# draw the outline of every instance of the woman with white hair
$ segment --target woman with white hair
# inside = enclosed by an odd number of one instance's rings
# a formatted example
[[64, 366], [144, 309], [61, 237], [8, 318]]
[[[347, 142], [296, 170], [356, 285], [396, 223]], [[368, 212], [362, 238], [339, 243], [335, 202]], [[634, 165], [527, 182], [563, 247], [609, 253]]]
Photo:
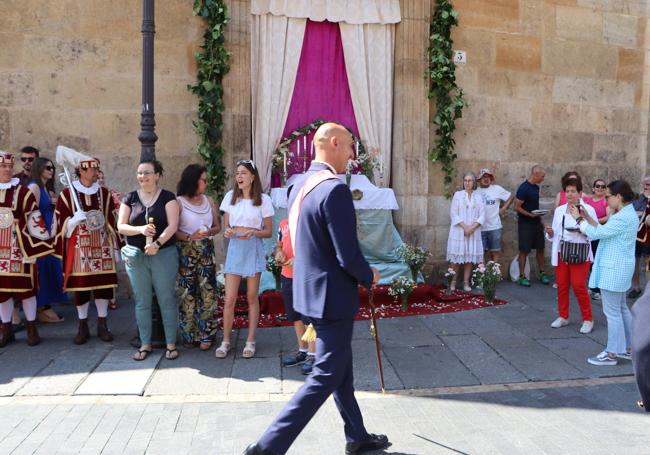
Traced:
[[[457, 275], [461, 264], [463, 265], [463, 289], [468, 292], [472, 290], [470, 283], [470, 276], [472, 269], [472, 264], [477, 264], [483, 262], [483, 248], [480, 229], [484, 221], [484, 201], [475, 191], [477, 184], [476, 176], [471, 172], [466, 172], [463, 176], [463, 190], [458, 191], [454, 194], [451, 205], [451, 225], [448, 239], [447, 252], [447, 258]], [[456, 287], [455, 278], [449, 287], [453, 291]]]

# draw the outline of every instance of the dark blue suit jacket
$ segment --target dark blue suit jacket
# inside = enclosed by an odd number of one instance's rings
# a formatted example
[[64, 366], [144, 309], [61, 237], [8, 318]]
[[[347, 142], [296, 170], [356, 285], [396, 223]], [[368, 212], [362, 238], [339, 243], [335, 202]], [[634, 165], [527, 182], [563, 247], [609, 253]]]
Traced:
[[[373, 273], [359, 246], [356, 227], [356, 217], [353, 202], [349, 188], [340, 179], [323, 181], [304, 198], [297, 229], [294, 252], [293, 303], [295, 310], [308, 317], [332, 320], [351, 318], [355, 316], [359, 308], [358, 284], [368, 287], [372, 284]], [[313, 163], [307, 173], [308, 176], [318, 171], [327, 169], [326, 165], [319, 163]], [[289, 207], [291, 207], [301, 187], [296, 185], [290, 193]]]

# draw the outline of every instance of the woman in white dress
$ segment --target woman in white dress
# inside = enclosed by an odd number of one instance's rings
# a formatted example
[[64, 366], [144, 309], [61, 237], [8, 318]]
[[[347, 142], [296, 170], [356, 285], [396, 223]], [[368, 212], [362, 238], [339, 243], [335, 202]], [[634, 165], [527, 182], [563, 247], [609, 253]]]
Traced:
[[[470, 280], [472, 265], [483, 262], [483, 248], [480, 228], [484, 221], [484, 203], [482, 198], [474, 192], [478, 182], [473, 172], [466, 172], [463, 176], [463, 190], [456, 192], [453, 197], [450, 210], [451, 222], [447, 248], [447, 258], [458, 277], [458, 271], [461, 264], [463, 265], [463, 287], [466, 292], [471, 291]], [[450, 285], [452, 292], [456, 287], [455, 278]]]

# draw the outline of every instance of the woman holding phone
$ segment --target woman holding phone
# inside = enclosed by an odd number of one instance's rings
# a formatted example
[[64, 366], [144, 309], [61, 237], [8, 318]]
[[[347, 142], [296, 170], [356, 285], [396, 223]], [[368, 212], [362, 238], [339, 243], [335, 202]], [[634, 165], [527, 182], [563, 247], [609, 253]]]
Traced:
[[246, 278], [247, 287], [248, 319], [249, 330], [246, 343], [242, 354], [243, 358], [252, 358], [256, 353], [255, 334], [259, 318], [259, 304], [258, 300], [260, 277], [266, 266], [264, 249], [262, 239], [272, 237], [272, 218], [274, 211], [270, 196], [263, 194], [259, 175], [253, 160], [241, 160], [237, 162], [233, 189], [226, 194], [219, 208], [224, 212], [224, 235], [229, 241], [224, 268], [225, 280], [225, 301], [223, 313], [223, 341], [214, 353], [217, 358], [226, 358], [231, 346], [231, 333], [234, 317], [234, 310], [241, 278]]
[[[564, 179], [562, 187], [568, 201], [555, 209], [552, 225], [545, 225], [546, 237], [552, 242], [551, 261], [555, 269], [558, 299], [558, 316], [550, 325], [554, 328], [560, 328], [569, 324], [569, 292], [571, 287], [578, 301], [583, 321], [579, 332], [585, 334], [590, 333], [593, 329], [593, 319], [590, 298], [587, 287], [587, 278], [593, 258], [590, 241], [579, 229], [575, 220], [571, 215], [570, 211], [572, 207], [579, 207], [593, 218], [597, 218], [595, 210], [591, 206], [584, 203], [581, 198], [582, 186], [581, 180], [574, 178]], [[587, 253], [576, 261], [562, 256], [562, 242], [566, 242], [576, 250], [581, 248]]]

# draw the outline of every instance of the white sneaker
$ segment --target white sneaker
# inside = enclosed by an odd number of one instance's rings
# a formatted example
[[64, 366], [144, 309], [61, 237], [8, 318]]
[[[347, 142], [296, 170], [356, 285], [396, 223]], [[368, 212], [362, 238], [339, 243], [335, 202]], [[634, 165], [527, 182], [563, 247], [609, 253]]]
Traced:
[[567, 326], [569, 322], [568, 320], [561, 317], [558, 317], [557, 319], [552, 322], [551, 327], [554, 328], [559, 328], [565, 326]]
[[590, 364], [598, 366], [613, 366], [618, 364], [617, 359], [610, 357], [606, 351], [601, 351], [597, 356], [588, 358], [587, 360]]
[[593, 329], [594, 324], [593, 321], [583, 321], [582, 325], [579, 331], [580, 333], [585, 334], [591, 333]]
[[632, 358], [631, 353], [626, 352], [624, 353], [617, 353], [616, 356], [618, 359], [631, 360], [632, 360]]

